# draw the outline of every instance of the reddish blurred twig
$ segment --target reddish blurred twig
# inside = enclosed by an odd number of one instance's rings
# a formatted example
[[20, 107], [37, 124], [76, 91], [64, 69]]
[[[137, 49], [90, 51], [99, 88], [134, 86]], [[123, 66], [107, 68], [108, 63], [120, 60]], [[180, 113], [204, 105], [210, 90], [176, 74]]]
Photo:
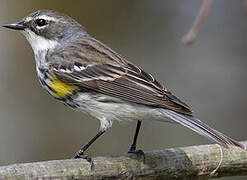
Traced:
[[208, 13], [209, 9], [211, 6], [213, 2], [213, 0], [203, 0], [203, 2], [200, 9], [199, 13], [196, 18], [193, 24], [193, 25], [187, 34], [182, 38], [182, 42], [188, 45], [189, 44], [193, 43], [196, 38], [197, 35], [201, 25], [202, 25], [203, 22], [205, 18]]

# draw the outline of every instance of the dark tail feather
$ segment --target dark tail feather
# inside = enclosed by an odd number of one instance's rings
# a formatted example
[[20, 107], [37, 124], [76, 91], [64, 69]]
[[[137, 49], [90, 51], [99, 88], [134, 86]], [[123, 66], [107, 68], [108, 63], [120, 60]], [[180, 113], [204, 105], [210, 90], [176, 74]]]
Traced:
[[203, 136], [204, 136], [222, 146], [226, 148], [229, 148], [229, 146], [235, 146], [239, 147], [243, 149], [246, 149], [246, 147], [242, 144], [236, 141], [217, 131], [213, 129], [204, 123], [197, 119], [191, 116], [185, 115], [173, 111], [167, 110], [163, 110], [165, 111], [162, 111], [165, 115], [178, 123], [198, 133]]

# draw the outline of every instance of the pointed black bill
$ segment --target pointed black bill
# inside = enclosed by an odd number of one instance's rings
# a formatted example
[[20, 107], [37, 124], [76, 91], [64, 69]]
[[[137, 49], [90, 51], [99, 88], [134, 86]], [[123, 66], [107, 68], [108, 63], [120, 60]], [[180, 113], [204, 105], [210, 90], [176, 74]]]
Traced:
[[3, 27], [15, 30], [24, 30], [26, 28], [23, 24], [22, 22], [17, 22], [15, 23], [5, 24], [1, 26]]

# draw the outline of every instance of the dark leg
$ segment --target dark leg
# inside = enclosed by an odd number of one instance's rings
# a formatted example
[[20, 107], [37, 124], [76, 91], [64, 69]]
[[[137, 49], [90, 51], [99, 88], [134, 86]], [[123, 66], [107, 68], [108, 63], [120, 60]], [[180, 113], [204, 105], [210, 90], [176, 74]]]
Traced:
[[136, 129], [134, 137], [133, 142], [129, 150], [129, 152], [137, 151], [136, 150], [136, 148], [137, 140], [140, 128], [142, 122], [138, 120], [137, 123]]
[[143, 159], [145, 163], [145, 155], [143, 151], [141, 150], [136, 150], [136, 148], [137, 140], [140, 128], [142, 121], [139, 121], [138, 119], [136, 129], [134, 137], [133, 142], [128, 152], [128, 153], [132, 153], [143, 156]]
[[91, 139], [87, 144], [83, 146], [80, 150], [76, 152], [75, 157], [74, 155], [73, 159], [82, 158], [86, 159], [88, 162], [92, 162], [92, 160], [90, 156], [84, 155], [84, 153], [95, 140], [96, 142], [96, 138], [97, 139], [103, 134], [104, 134], [105, 131], [99, 131], [96, 135], [96, 136]]

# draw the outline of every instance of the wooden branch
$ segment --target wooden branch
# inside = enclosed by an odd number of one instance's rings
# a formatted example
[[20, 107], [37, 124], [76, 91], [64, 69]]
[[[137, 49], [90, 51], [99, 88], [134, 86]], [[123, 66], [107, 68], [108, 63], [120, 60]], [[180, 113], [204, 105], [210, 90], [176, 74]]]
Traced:
[[[210, 177], [210, 173], [216, 169], [220, 162], [221, 157], [220, 148], [218, 145], [203, 145], [199, 146], [195, 146], [180, 148], [175, 148], [157, 151], [145, 152], [146, 160], [145, 165], [142, 161], [142, 157], [138, 157], [134, 155], [127, 154], [114, 156], [102, 157], [94, 157], [94, 169], [90, 170], [90, 163], [83, 159], [69, 160], [58, 160], [32, 163], [18, 164], [0, 167], [0, 179], [9, 179], [13, 180], [18, 179], [112, 179], [116, 178], [120, 179], [163, 179], [189, 179], [208, 178]], [[223, 152], [222, 162], [214, 177], [232, 176], [243, 175], [247, 175], [247, 151], [233, 147], [234, 148], [226, 149], [222, 148]], [[247, 140], [243, 144], [247, 145]]]

